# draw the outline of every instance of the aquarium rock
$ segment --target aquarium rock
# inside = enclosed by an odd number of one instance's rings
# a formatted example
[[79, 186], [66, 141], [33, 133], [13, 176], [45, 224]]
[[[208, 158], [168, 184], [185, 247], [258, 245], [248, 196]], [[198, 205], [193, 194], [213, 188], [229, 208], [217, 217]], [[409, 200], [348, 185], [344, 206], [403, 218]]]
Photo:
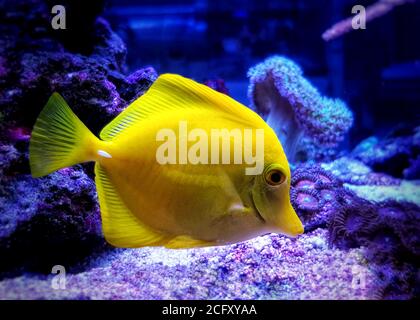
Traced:
[[[92, 256], [91, 260], [83, 262], [80, 267], [82, 271], [66, 275], [66, 290], [53, 290], [50, 285], [54, 275], [28, 274], [3, 280], [0, 284], [0, 296], [12, 299], [196, 299], [374, 299], [379, 286], [375, 274], [366, 263], [362, 249], [357, 248], [346, 251], [338, 249], [327, 249], [327, 230], [319, 229], [295, 239], [291, 239], [276, 235], [269, 235], [238, 244], [220, 247], [179, 250], [175, 251], [163, 248], [119, 249]], [[361, 276], [364, 280], [364, 286], [356, 285], [354, 279]]]
[[420, 169], [419, 165], [420, 149], [420, 127], [416, 127], [412, 128], [403, 126], [398, 126], [383, 139], [375, 137], [371, 137], [364, 140], [357, 145], [352, 152], [352, 156], [369, 166], [376, 172], [383, 172], [398, 178], [415, 179], [420, 179]]
[[391, 176], [387, 174], [375, 172], [369, 167], [362, 162], [353, 158], [346, 156], [342, 157], [330, 162], [321, 164], [322, 168], [330, 172], [339, 179], [344, 182], [348, 184], [354, 185], [371, 186], [396, 186], [400, 185], [402, 180]]

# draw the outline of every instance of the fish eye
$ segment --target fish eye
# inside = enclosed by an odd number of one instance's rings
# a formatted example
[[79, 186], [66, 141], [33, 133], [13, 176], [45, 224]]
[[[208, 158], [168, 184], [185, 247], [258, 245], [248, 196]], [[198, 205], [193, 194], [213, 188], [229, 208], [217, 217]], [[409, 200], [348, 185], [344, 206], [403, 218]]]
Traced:
[[281, 184], [286, 180], [286, 176], [283, 172], [278, 169], [275, 169], [268, 171], [265, 176], [265, 179], [268, 184], [274, 186], [280, 185]]

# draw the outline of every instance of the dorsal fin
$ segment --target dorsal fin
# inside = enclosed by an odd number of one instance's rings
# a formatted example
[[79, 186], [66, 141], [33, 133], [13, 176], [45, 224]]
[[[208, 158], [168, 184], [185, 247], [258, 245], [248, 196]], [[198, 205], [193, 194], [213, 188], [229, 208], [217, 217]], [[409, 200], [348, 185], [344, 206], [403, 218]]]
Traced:
[[200, 109], [205, 108], [218, 109], [228, 114], [232, 115], [237, 119], [247, 119], [249, 123], [250, 117], [258, 117], [254, 119], [261, 119], [249, 109], [226, 95], [218, 92], [205, 85], [200, 84], [190, 79], [174, 74], [163, 74], [158, 78], [144, 95], [140, 97], [129, 106], [102, 130], [100, 134], [101, 139], [110, 141], [126, 128], [135, 123], [145, 119], [150, 115], [167, 110], [172, 110], [190, 108], [195, 108]]

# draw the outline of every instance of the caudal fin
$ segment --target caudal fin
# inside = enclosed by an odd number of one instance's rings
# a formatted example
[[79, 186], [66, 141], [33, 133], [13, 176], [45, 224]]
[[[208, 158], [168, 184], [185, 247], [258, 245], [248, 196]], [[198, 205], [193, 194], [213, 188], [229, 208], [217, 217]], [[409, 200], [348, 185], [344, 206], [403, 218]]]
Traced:
[[98, 140], [71, 110], [63, 98], [57, 93], [53, 93], [38, 117], [32, 132], [29, 149], [29, 156], [31, 172], [33, 177], [41, 177], [62, 168], [71, 166], [80, 163], [93, 160], [93, 148]]

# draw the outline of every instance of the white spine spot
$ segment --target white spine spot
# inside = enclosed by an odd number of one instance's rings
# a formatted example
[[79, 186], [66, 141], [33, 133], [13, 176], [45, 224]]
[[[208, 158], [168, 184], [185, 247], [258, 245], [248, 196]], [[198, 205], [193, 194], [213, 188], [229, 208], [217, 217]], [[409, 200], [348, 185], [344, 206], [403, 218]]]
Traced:
[[101, 156], [105, 158], [112, 158], [112, 156], [107, 152], [102, 150], [98, 150], [98, 152], [97, 152], [99, 156]]

